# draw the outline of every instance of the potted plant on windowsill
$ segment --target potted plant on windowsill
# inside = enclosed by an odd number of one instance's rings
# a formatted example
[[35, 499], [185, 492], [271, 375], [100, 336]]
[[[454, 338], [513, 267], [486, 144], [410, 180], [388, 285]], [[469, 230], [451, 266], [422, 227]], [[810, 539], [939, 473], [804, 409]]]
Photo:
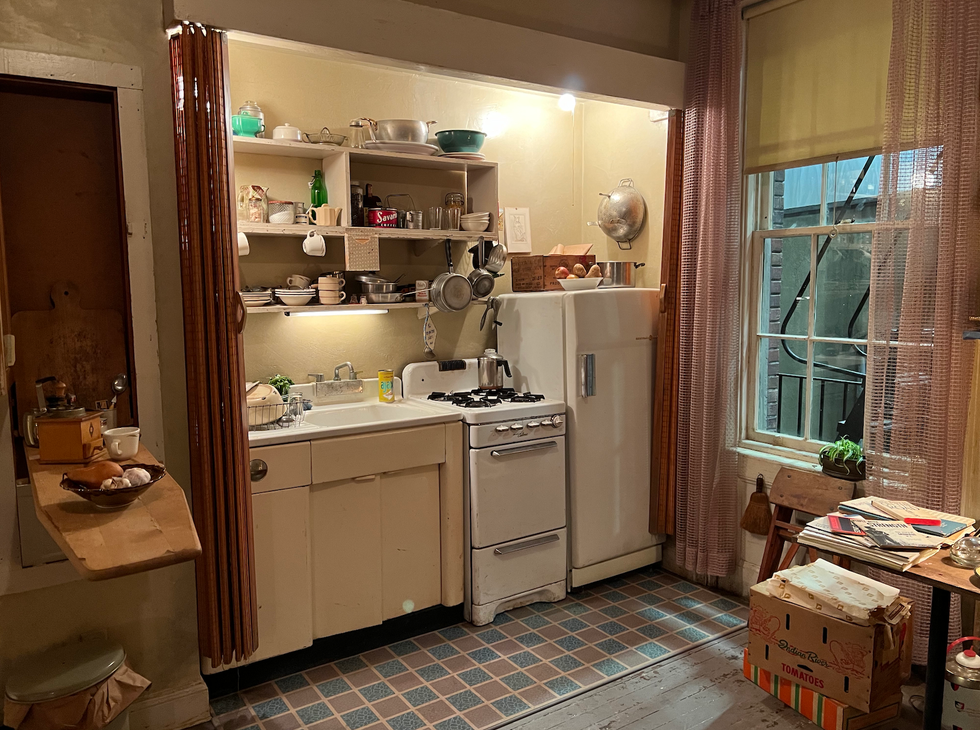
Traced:
[[866, 478], [866, 464], [861, 446], [845, 437], [826, 445], [819, 451], [819, 459], [823, 472], [828, 475], [836, 478], [853, 481], [859, 481]]

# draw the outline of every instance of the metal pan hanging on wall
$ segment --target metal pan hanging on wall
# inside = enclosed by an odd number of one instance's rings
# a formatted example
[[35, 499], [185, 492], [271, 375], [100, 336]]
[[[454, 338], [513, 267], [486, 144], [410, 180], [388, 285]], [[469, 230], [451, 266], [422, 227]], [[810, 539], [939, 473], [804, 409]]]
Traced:
[[624, 250], [631, 249], [631, 244], [642, 228], [645, 219], [646, 207], [644, 197], [635, 189], [632, 178], [623, 178], [618, 186], [608, 193], [600, 193], [601, 199], [597, 213], [597, 221], [587, 223], [591, 226], [598, 226], [608, 236], [617, 242], [620, 248]]

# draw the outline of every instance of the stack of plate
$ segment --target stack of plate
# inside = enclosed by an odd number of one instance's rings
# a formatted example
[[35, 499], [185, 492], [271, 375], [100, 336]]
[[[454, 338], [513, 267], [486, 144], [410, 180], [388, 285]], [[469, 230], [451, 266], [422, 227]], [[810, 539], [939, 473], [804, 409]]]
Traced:
[[394, 152], [430, 156], [435, 154], [440, 151], [437, 146], [428, 144], [408, 141], [398, 141], [400, 142], [388, 141], [372, 140], [365, 142], [365, 148], [372, 150], [377, 150], [387, 152]]
[[476, 212], [467, 214], [461, 215], [461, 228], [466, 231], [475, 232], [479, 232], [486, 231], [490, 223], [490, 212]]
[[317, 294], [316, 290], [311, 288], [301, 289], [276, 289], [275, 293], [277, 297], [284, 305], [291, 306], [301, 306], [306, 304]]
[[439, 156], [453, 159], [474, 160], [485, 160], [486, 158], [485, 154], [478, 152], [453, 152], [451, 153], [443, 153]]
[[259, 290], [257, 291], [242, 291], [241, 294], [246, 306], [249, 307], [256, 307], [263, 306], [270, 303], [273, 297], [272, 291], [268, 290]]

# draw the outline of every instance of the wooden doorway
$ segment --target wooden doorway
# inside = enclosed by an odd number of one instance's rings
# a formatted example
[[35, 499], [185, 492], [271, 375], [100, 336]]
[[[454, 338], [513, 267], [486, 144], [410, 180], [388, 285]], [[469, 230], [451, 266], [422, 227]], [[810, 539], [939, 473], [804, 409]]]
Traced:
[[[127, 235], [123, 193], [116, 88], [36, 80], [0, 75], [0, 108], [4, 109], [5, 133], [0, 140], [0, 240], [3, 276], [0, 282], [3, 332], [14, 335], [15, 364], [7, 372], [12, 426], [18, 437], [24, 413], [37, 406], [34, 381], [49, 375], [63, 380], [82, 405], [93, 409], [98, 401], [112, 399], [111, 381], [120, 373], [126, 373], [130, 387], [116, 398], [116, 425], [137, 424], [136, 394]], [[13, 445], [20, 473], [23, 453], [17, 438]]]

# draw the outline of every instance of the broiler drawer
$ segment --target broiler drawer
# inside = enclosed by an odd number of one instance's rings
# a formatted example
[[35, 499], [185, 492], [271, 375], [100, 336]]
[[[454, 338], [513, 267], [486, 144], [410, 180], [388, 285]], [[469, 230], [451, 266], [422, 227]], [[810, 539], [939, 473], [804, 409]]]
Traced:
[[565, 528], [472, 551], [472, 601], [476, 604], [485, 604], [561, 581], [566, 578], [566, 537]]

